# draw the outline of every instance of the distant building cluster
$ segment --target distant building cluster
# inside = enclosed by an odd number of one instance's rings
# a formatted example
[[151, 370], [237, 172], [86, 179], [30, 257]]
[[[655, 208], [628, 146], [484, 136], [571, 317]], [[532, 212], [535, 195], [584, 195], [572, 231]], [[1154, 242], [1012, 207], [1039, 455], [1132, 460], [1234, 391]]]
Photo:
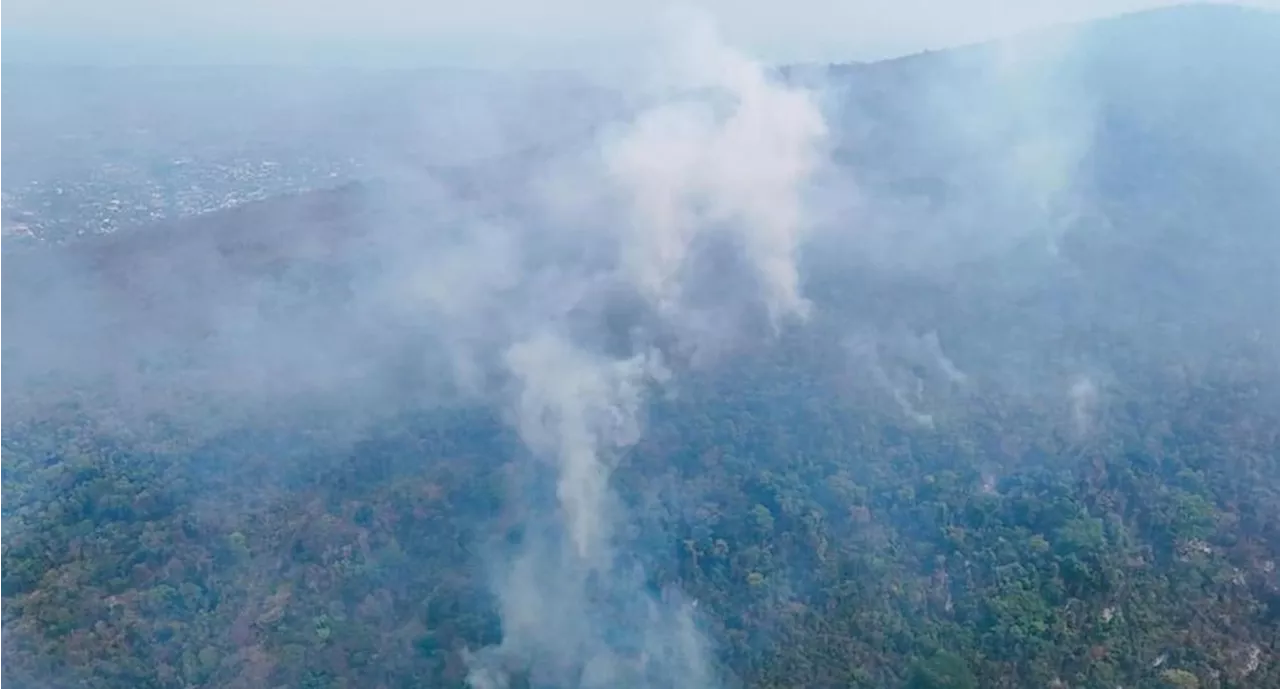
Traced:
[[197, 215], [279, 195], [333, 186], [354, 178], [362, 167], [356, 159], [333, 160], [294, 156], [270, 159], [240, 155], [215, 162], [190, 158], [175, 158], [154, 162], [104, 162], [83, 174], [57, 176], [51, 179], [25, 179], [7, 170], [4, 177], [3, 202], [3, 231], [5, 237], [55, 242], [82, 235], [106, 233], [167, 219]]

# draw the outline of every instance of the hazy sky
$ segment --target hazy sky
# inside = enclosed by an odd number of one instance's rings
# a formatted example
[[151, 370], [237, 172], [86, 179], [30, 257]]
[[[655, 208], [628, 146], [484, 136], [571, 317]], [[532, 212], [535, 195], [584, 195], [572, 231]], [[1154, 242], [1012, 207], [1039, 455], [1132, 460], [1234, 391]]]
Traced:
[[[211, 61], [277, 59], [421, 63], [481, 64], [531, 61], [547, 65], [616, 59], [629, 53], [628, 47], [649, 36], [661, 2], [645, 0], [224, 0], [197, 2], [168, 0], [7, 0], [2, 7], [6, 60], [54, 56], [73, 61], [169, 59]], [[1045, 25], [1178, 3], [1162, 0], [703, 0], [691, 4], [712, 12], [731, 41], [766, 59], [781, 61], [843, 61], [876, 58], [980, 40]], [[1280, 9], [1280, 0], [1251, 0], [1247, 4]]]

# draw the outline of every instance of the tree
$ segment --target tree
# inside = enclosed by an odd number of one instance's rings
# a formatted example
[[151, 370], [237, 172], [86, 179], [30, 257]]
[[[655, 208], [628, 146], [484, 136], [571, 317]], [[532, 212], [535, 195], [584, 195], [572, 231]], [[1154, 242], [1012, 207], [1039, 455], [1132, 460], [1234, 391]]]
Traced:
[[908, 685], [909, 689], [978, 689], [978, 680], [965, 660], [956, 654], [940, 650], [928, 659], [916, 662]]

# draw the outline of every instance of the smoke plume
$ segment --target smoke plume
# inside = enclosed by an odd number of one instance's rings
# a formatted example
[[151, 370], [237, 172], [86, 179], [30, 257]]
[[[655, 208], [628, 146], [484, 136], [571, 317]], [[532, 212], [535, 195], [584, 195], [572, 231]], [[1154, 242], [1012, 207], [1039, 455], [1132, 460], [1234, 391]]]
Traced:
[[[610, 485], [610, 473], [622, 453], [639, 439], [649, 389], [672, 382], [671, 352], [698, 348], [705, 333], [696, 324], [716, 311], [759, 308], [775, 330], [789, 318], [805, 318], [811, 306], [801, 293], [795, 256], [805, 225], [802, 188], [819, 162], [825, 126], [821, 115], [806, 93], [771, 82], [761, 67], [723, 44], [709, 24], [699, 19], [689, 23], [658, 82], [658, 95], [630, 121], [606, 133], [585, 169], [605, 183], [593, 186], [582, 165], [571, 166], [579, 194], [599, 194], [598, 200], [572, 204], [544, 199], [587, 247], [612, 246], [605, 256], [572, 266], [542, 266], [532, 282], [557, 287], [520, 291], [548, 296], [556, 305], [526, 303], [519, 311], [542, 314], [541, 326], [521, 317], [508, 322], [500, 365], [508, 375], [510, 417], [530, 454], [554, 469], [557, 512], [547, 529], [529, 529], [518, 552], [499, 566], [495, 581], [503, 627], [502, 643], [471, 654], [470, 684], [478, 689], [505, 687], [516, 674], [556, 685], [590, 687], [707, 686], [716, 680], [691, 608], [676, 593], [650, 594], [642, 569], [619, 544], [618, 528], [627, 518]], [[757, 291], [698, 297], [702, 254], [727, 247]], [[644, 313], [623, 336], [626, 345], [610, 348], [581, 333], [599, 330], [599, 294], [620, 294]], [[612, 227], [599, 225], [601, 215], [565, 219], [566, 210], [617, 204]], [[574, 189], [565, 182], [547, 188]]]

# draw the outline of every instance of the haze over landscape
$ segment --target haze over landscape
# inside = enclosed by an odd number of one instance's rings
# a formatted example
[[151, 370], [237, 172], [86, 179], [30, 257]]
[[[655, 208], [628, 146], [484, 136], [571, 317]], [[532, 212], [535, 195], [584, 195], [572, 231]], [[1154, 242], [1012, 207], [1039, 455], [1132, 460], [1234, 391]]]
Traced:
[[[234, 0], [212, 4], [170, 3], [153, 0], [10, 0], [5, 15], [6, 60], [83, 64], [275, 64], [555, 68], [589, 71], [605, 66], [626, 66], [643, 57], [661, 31], [663, 6], [629, 0], [545, 0], [535, 6], [501, 0], [477, 0], [468, 3], [398, 0], [276, 0], [270, 3]], [[1001, 38], [1048, 26], [1179, 4], [1173, 0], [1024, 0], [1015, 4], [998, 0], [955, 0], [943, 3], [920, 0], [868, 0], [852, 3], [705, 0], [696, 6], [711, 17], [728, 42], [757, 59], [772, 63], [870, 61]], [[1277, 0], [1252, 0], [1237, 4], [1280, 10]]]
[[[3, 679], [18, 687], [394, 687], [700, 689], [747, 687], [1218, 689], [1280, 686], [1280, 80], [1280, 14], [1263, 7], [1188, 4], [1074, 22], [1147, 5], [1029, 3], [999, 20], [991, 3], [884, 11], [870, 29], [838, 13], [826, 24], [727, 7], [650, 14], [628, 4], [590, 10], [561, 0], [540, 13], [484, 3], [434, 18], [380, 5], [165, 10], [141, 0], [94, 6], [18, 3], [3, 75]], [[417, 57], [396, 52], [416, 32], [473, 29], [494, 41], [517, 24], [507, 56], [479, 61], [434, 42]], [[249, 29], [283, 38], [270, 60], [228, 59], [227, 41]], [[625, 24], [605, 68], [553, 47], [583, 37], [606, 42]], [[203, 22], [219, 48], [171, 48]], [[103, 46], [140, 37], [138, 51], [106, 60]], [[558, 68], [509, 68], [536, 52]], [[79, 54], [57, 52], [102, 24]], [[356, 48], [351, 60], [326, 53], [334, 40]]]

